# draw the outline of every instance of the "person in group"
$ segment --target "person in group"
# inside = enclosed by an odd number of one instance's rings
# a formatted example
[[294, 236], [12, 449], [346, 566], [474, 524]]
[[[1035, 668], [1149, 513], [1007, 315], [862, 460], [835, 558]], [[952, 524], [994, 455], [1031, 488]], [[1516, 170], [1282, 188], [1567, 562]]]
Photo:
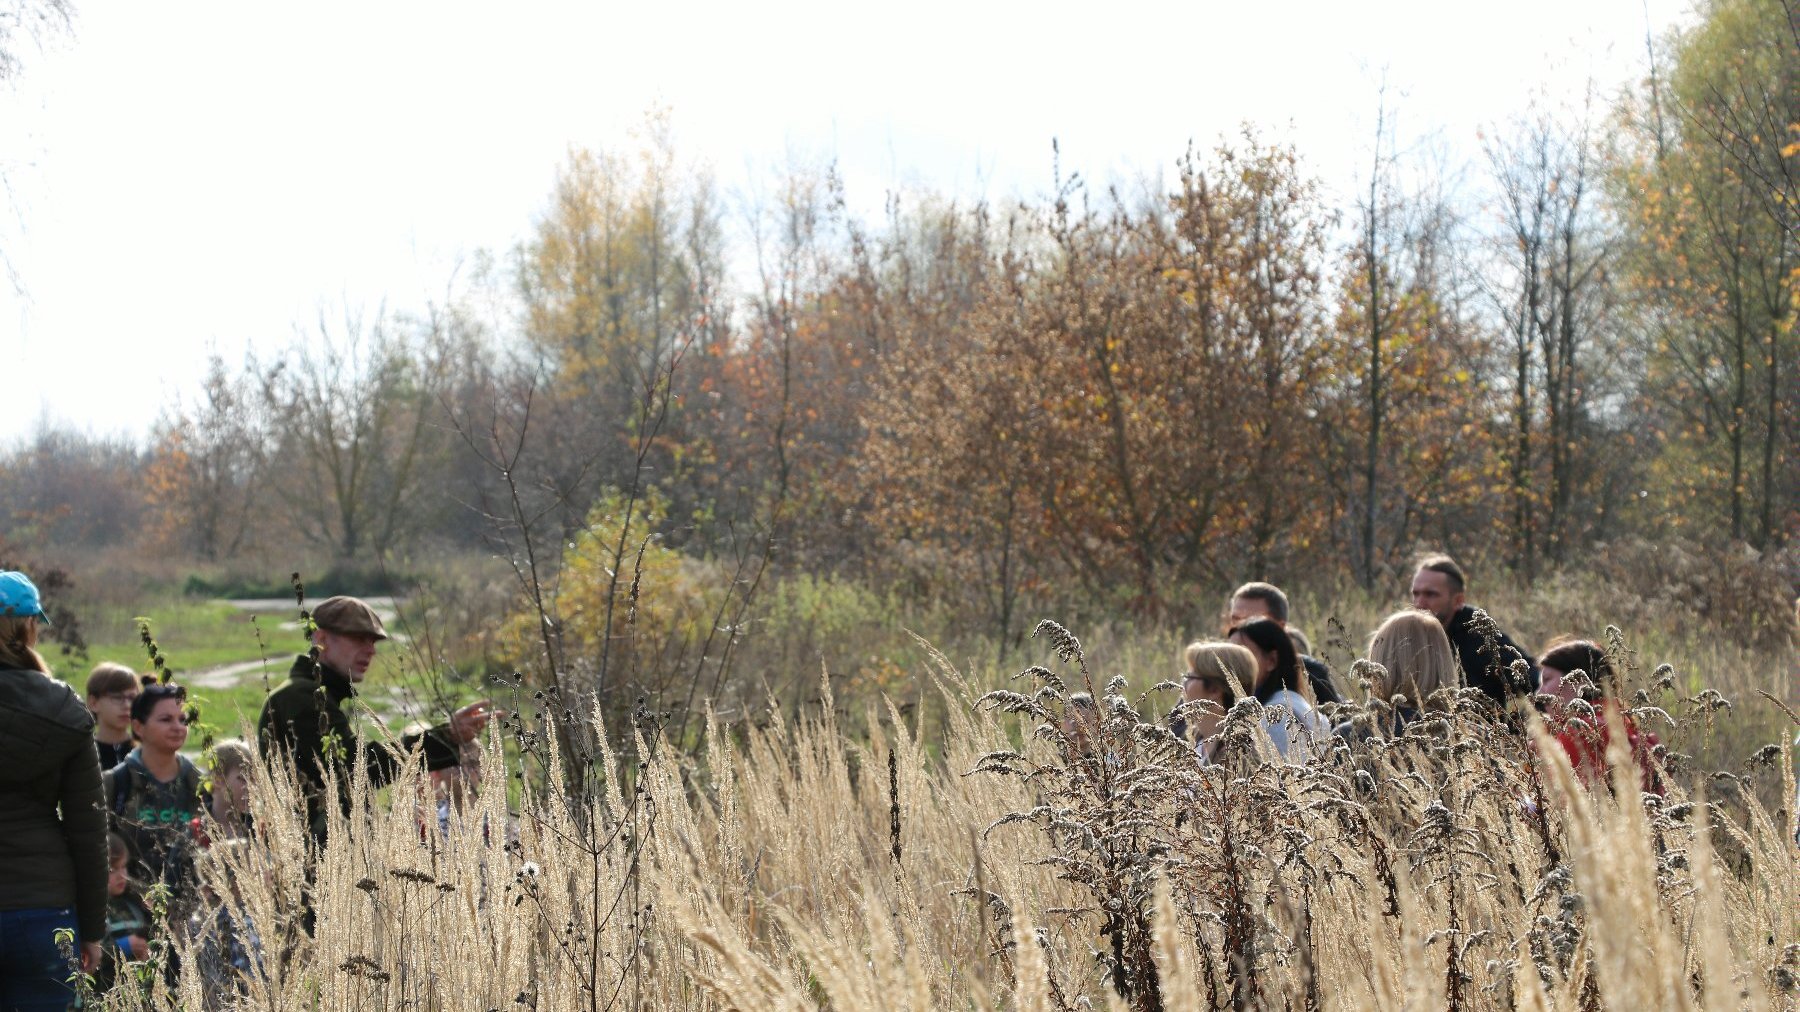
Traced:
[[104, 796], [117, 830], [134, 849], [133, 871], [144, 884], [168, 888], [170, 909], [184, 913], [194, 900], [192, 868], [194, 846], [192, 823], [201, 810], [201, 770], [181, 752], [189, 737], [186, 689], [171, 683], [151, 683], [142, 690], [132, 706], [132, 730], [139, 744], [122, 762], [104, 775]]
[[251, 746], [245, 740], [233, 738], [216, 743], [211, 750], [212, 763], [202, 801], [208, 817], [198, 829], [197, 838], [207, 845], [215, 841], [246, 838], [249, 834], [251, 820], [249, 807], [250, 785], [250, 765], [254, 758]]
[[[312, 651], [298, 656], [290, 670], [288, 681], [269, 695], [258, 720], [258, 733], [265, 758], [282, 749], [289, 755], [306, 791], [310, 826], [315, 839], [324, 842], [329, 821], [325, 803], [326, 775], [334, 777], [344, 815], [352, 808], [348, 759], [327, 761], [327, 741], [337, 742], [338, 757], [347, 757], [357, 738], [343, 705], [354, 696], [375, 657], [378, 643], [388, 638], [378, 614], [364, 600], [341, 595], [322, 601], [312, 610]], [[476, 740], [496, 712], [490, 700], [483, 699], [456, 710], [449, 722], [400, 739], [401, 749], [421, 748], [428, 770], [456, 767], [461, 759], [460, 744]], [[372, 788], [391, 782], [400, 771], [401, 755], [382, 742], [363, 742], [361, 754]]]
[[[1366, 651], [1367, 659], [1382, 668], [1371, 687], [1371, 695], [1392, 707], [1390, 712], [1375, 714], [1375, 725], [1367, 729], [1388, 736], [1396, 735], [1426, 709], [1442, 706], [1442, 698], [1433, 699], [1439, 690], [1461, 686], [1461, 671], [1441, 622], [1428, 612], [1408, 609], [1389, 615], [1372, 635]], [[1340, 734], [1351, 734], [1352, 724], [1343, 724], [1337, 729]]]
[[[1308, 659], [1317, 660], [1310, 656], [1312, 652], [1312, 647], [1309, 637], [1299, 628], [1289, 625], [1285, 629], [1297, 652], [1301, 656], [1303, 665]], [[1311, 669], [1309, 667], [1309, 678]]]
[[141, 679], [130, 667], [113, 662], [103, 662], [92, 669], [86, 683], [86, 704], [96, 719], [94, 736], [103, 772], [117, 766], [134, 747], [131, 731], [131, 706], [141, 690]]
[[149, 944], [154, 929], [152, 916], [132, 885], [128, 867], [131, 855], [128, 842], [116, 833], [108, 833], [110, 872], [108, 881], [109, 899], [107, 918], [107, 942], [101, 966], [95, 977], [95, 994], [103, 994], [112, 989], [116, 982], [129, 976], [128, 963], [146, 960], [150, 955]]
[[1651, 756], [1658, 740], [1653, 733], [1639, 729], [1633, 719], [1617, 703], [1616, 673], [1608, 655], [1592, 641], [1567, 637], [1555, 640], [1538, 661], [1542, 695], [1550, 697], [1546, 712], [1546, 724], [1569, 758], [1577, 776], [1590, 785], [1606, 784], [1608, 767], [1606, 756], [1611, 737], [1609, 714], [1616, 715], [1627, 736], [1627, 742], [1639, 771], [1642, 790], [1662, 793]]
[[[1540, 683], [1539, 694], [1551, 697], [1555, 703], [1568, 703], [1580, 699], [1598, 699], [1609, 695], [1613, 673], [1611, 662], [1603, 650], [1591, 641], [1569, 636], [1555, 639], [1539, 659]], [[1582, 677], [1571, 678], [1578, 671]]]
[[1256, 683], [1257, 660], [1250, 650], [1236, 643], [1215, 642], [1194, 642], [1185, 649], [1186, 672], [1183, 683], [1184, 703], [1193, 704], [1205, 701], [1214, 706], [1190, 706], [1183, 731], [1195, 745], [1196, 752], [1203, 764], [1212, 763], [1220, 744], [1218, 734], [1226, 713], [1235, 705], [1237, 696], [1232, 684], [1233, 677], [1246, 692]]
[[[1529, 655], [1502, 631], [1494, 630], [1492, 651], [1488, 646], [1488, 638], [1472, 628], [1473, 608], [1465, 603], [1466, 577], [1461, 567], [1448, 555], [1436, 554], [1423, 557], [1419, 562], [1411, 584], [1411, 597], [1414, 608], [1432, 613], [1443, 627], [1455, 652], [1467, 685], [1480, 689], [1497, 704], [1504, 707], [1509, 697], [1535, 691], [1538, 686], [1538, 672]], [[1515, 661], [1524, 661], [1527, 667], [1524, 682], [1515, 682], [1511, 669]]]
[[93, 974], [99, 967], [107, 925], [108, 847], [99, 758], [93, 739], [94, 716], [69, 686], [53, 677], [37, 646], [41, 624], [48, 623], [37, 588], [23, 572], [0, 571], [0, 870], [0, 1009], [21, 1012], [64, 1012], [74, 995], [68, 981], [71, 969], [57, 942], [64, 931], [77, 939], [81, 971]]
[[1068, 697], [1061, 728], [1073, 754], [1082, 755], [1091, 751], [1093, 735], [1100, 729], [1100, 713], [1091, 694], [1077, 691]]
[[[266, 981], [266, 967], [262, 940], [246, 908], [239, 877], [248, 863], [247, 841], [226, 841], [207, 852], [201, 860], [202, 906], [188, 918], [187, 935], [195, 944], [195, 970], [201, 978], [206, 1010], [234, 1008], [238, 1000], [249, 994], [253, 985]], [[265, 886], [272, 884], [264, 871]]]
[[[421, 841], [426, 843], [429, 825], [435, 820], [438, 836], [450, 839], [452, 823], [473, 807], [481, 780], [481, 749], [477, 743], [465, 743], [460, 749], [461, 761], [458, 766], [430, 771], [426, 780], [419, 785], [421, 802], [418, 812]], [[429, 806], [424, 803], [428, 798], [431, 802]]]
[[437, 805], [437, 816], [441, 832], [447, 835], [452, 814], [459, 815], [474, 807], [481, 787], [483, 754], [480, 745], [471, 742], [461, 745], [461, 763], [457, 767], [432, 773], [432, 787]]
[[1322, 717], [1308, 698], [1310, 685], [1293, 644], [1280, 625], [1269, 619], [1253, 619], [1238, 626], [1231, 634], [1230, 641], [1248, 649], [1256, 660], [1257, 672], [1251, 692], [1264, 706], [1283, 706], [1290, 712], [1286, 718], [1266, 717], [1264, 726], [1279, 753], [1287, 760], [1296, 764], [1303, 760], [1311, 744], [1328, 732]]
[[[1265, 582], [1251, 582], [1241, 586], [1234, 591], [1227, 604], [1227, 632], [1253, 619], [1261, 618], [1273, 621], [1284, 630], [1288, 629], [1290, 609], [1287, 595], [1280, 588]], [[1311, 683], [1313, 698], [1320, 703], [1340, 703], [1344, 700], [1332, 682], [1329, 669], [1297, 643], [1296, 647], [1308, 678]]]

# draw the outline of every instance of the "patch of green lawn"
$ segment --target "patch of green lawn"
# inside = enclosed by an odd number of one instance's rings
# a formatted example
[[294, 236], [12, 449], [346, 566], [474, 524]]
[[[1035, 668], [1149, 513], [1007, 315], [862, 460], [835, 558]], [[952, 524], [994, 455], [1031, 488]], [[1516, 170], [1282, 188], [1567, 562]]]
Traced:
[[[297, 621], [297, 612], [291, 608], [261, 613], [242, 610], [224, 602], [193, 599], [172, 595], [138, 603], [129, 608], [101, 607], [81, 616], [88, 641], [88, 666], [111, 660], [145, 672], [151, 667], [135, 621], [139, 616], [149, 619], [152, 634], [178, 680], [183, 674], [225, 664], [288, 656], [303, 645], [298, 630], [281, 628], [281, 624]], [[77, 659], [65, 658], [57, 666], [80, 665]], [[86, 677], [84, 670], [70, 681]]]
[[295, 608], [256, 612], [243, 610], [226, 603], [165, 594], [124, 607], [98, 606], [83, 612], [81, 621], [89, 643], [86, 658], [52, 652], [47, 656], [57, 674], [82, 693], [89, 669], [102, 662], [118, 662], [144, 674], [153, 670], [135, 620], [140, 616], [149, 619], [151, 632], [177, 682], [189, 685], [191, 699], [199, 706], [201, 725], [194, 739], [237, 735], [240, 713], [253, 725], [266, 693], [264, 674], [254, 671], [241, 675], [236, 686], [208, 687], [192, 684], [190, 676], [222, 665], [259, 662], [266, 657], [266, 687], [273, 688], [285, 680], [287, 669], [302, 642], [297, 630], [280, 627], [298, 620]]

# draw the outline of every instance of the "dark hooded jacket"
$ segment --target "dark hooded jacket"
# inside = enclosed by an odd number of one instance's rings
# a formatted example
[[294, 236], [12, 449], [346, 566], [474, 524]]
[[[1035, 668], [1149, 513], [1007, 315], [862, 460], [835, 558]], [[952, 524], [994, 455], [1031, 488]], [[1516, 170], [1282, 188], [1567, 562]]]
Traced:
[[[309, 816], [314, 836], [323, 841], [327, 822], [324, 805], [326, 769], [334, 771], [342, 809], [349, 814], [350, 760], [359, 741], [342, 705], [356, 695], [350, 677], [306, 655], [298, 656], [290, 671], [289, 680], [269, 695], [258, 722], [258, 734], [266, 755], [279, 748], [289, 753], [307, 794]], [[408, 735], [399, 741], [401, 749], [421, 748], [428, 769], [437, 770], [458, 765], [461, 754], [441, 725], [417, 735]], [[371, 786], [380, 787], [395, 779], [400, 769], [400, 756], [386, 742], [361, 742], [361, 759], [366, 765]], [[328, 744], [335, 748], [335, 755], [327, 759]]]
[[1300, 660], [1312, 686], [1316, 702], [1321, 703], [1342, 703], [1343, 699], [1336, 689], [1332, 681], [1329, 669], [1322, 661], [1307, 655], [1301, 655]]
[[[1503, 708], [1509, 695], [1535, 692], [1539, 684], [1539, 673], [1530, 656], [1508, 636], [1497, 629], [1491, 651], [1484, 637], [1472, 628], [1474, 608], [1465, 604], [1454, 614], [1445, 631], [1458, 660], [1468, 686], [1480, 689]], [[1511, 665], [1516, 660], [1524, 660], [1527, 664], [1526, 682], [1512, 685]]]
[[37, 671], [0, 670], [0, 870], [0, 910], [74, 907], [82, 941], [99, 942], [106, 937], [109, 871], [107, 829], [98, 755], [92, 736], [94, 719], [79, 696], [67, 685]]

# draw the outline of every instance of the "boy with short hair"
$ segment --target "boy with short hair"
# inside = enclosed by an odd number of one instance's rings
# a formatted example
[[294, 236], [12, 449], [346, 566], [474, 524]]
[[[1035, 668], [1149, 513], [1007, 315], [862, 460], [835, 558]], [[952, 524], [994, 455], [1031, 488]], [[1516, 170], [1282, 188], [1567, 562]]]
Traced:
[[94, 735], [103, 773], [121, 763], [133, 747], [130, 715], [132, 703], [141, 691], [140, 677], [130, 668], [113, 662], [103, 662], [92, 669], [86, 684], [86, 704], [95, 717]]

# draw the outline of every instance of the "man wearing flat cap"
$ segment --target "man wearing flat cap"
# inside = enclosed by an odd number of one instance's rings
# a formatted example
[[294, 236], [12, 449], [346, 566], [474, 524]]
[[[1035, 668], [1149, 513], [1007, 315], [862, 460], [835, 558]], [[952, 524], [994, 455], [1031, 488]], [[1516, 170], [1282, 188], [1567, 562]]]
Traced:
[[[341, 706], [355, 695], [355, 685], [363, 681], [375, 655], [378, 643], [388, 638], [378, 614], [365, 602], [354, 597], [335, 596], [318, 603], [311, 612], [313, 650], [296, 658], [286, 683], [269, 695], [258, 721], [258, 732], [265, 754], [279, 747], [288, 751], [305, 787], [313, 836], [323, 842], [328, 821], [325, 805], [325, 769], [332, 769], [345, 815], [350, 812], [350, 764], [358, 743], [351, 722]], [[490, 700], [483, 699], [456, 710], [449, 722], [399, 740], [403, 750], [420, 749], [429, 770], [452, 768], [460, 763], [459, 745], [477, 738], [495, 712]], [[397, 777], [403, 757], [385, 742], [361, 742], [361, 761], [366, 765], [371, 786], [380, 787]]]

